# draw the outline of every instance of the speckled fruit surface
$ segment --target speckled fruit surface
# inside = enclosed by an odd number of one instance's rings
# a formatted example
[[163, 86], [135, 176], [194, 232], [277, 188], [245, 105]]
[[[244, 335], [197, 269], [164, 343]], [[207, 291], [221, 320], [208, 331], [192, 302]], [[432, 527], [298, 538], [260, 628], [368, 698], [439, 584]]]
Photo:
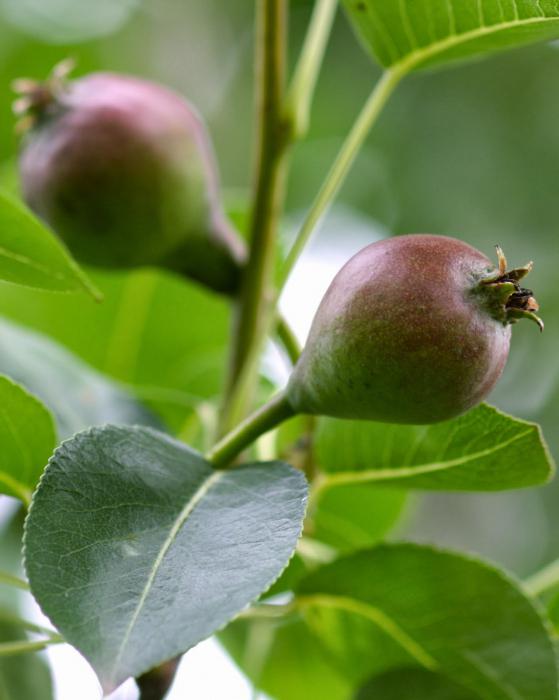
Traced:
[[486, 256], [465, 243], [448, 237], [418, 234], [391, 238], [373, 244], [360, 251], [337, 274], [317, 311], [304, 352], [292, 375], [287, 391], [290, 403], [297, 412], [388, 422], [426, 424], [449, 419], [466, 411], [485, 398], [500, 376], [507, 360], [511, 332], [509, 322], [490, 306], [494, 292], [486, 280], [497, 280], [499, 288], [505, 287], [496, 268]]

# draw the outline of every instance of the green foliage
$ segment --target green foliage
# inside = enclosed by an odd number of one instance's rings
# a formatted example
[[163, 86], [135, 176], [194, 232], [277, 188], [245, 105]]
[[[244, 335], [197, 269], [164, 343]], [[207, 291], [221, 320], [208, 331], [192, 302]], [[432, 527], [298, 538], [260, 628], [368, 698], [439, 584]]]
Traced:
[[328, 649], [337, 666], [352, 682], [363, 683], [371, 676], [398, 666], [415, 666], [442, 673], [480, 696], [495, 699], [555, 700], [557, 696], [557, 673], [553, 643], [542, 615], [515, 581], [500, 571], [478, 560], [453, 553], [411, 544], [384, 545], [345, 557], [310, 574], [298, 587], [297, 605], [316, 635]]
[[55, 414], [60, 438], [69, 437], [75, 433], [91, 426], [107, 423], [148, 425], [159, 428], [159, 422], [126, 391], [117, 384], [88, 366], [70, 352], [47, 337], [0, 319], [0, 371], [15, 379], [40, 398]]
[[[275, 461], [215, 473], [199, 454], [151, 430], [108, 427], [79, 435], [58, 449], [37, 492], [28, 524], [27, 564], [38, 601], [66, 636], [90, 659], [107, 687], [183, 650], [220, 628], [257, 596], [269, 604], [297, 595], [284, 614], [251, 609], [220, 632], [221, 640], [254, 684], [278, 700], [471, 699], [552, 700], [558, 693], [548, 625], [519, 585], [497, 569], [463, 556], [412, 545], [387, 545], [334, 560], [399, 532], [414, 535], [401, 521], [409, 490], [493, 491], [544, 484], [554, 469], [538, 427], [483, 406], [455, 421], [425, 428], [319, 419], [317, 435], [304, 417], [281, 431], [279, 445], [263, 440], [258, 448], [315, 476], [305, 535], [281, 576], [300, 530], [304, 495], [302, 475]], [[132, 396], [149, 402], [173, 431], [191, 444], [213, 446], [231, 324], [229, 303], [175, 277], [148, 269], [124, 274], [91, 272], [106, 301], [95, 305], [86, 295], [50, 294], [40, 290], [70, 291], [92, 287], [53, 236], [9, 195], [0, 195], [0, 279], [25, 285], [0, 284], [0, 313], [45, 335], [0, 321], [0, 370], [21, 382], [54, 411], [61, 437], [102, 422], [158, 424]], [[522, 259], [536, 259], [538, 297], [549, 320], [556, 310], [556, 196], [554, 174], [559, 152], [552, 137], [559, 103], [549, 83], [559, 66], [554, 48], [541, 48], [448, 74], [419, 76], [404, 86], [378, 138], [370, 140], [344, 199], [397, 233], [419, 230], [457, 234], [487, 252], [496, 241]], [[68, 13], [68, 2], [3, 1], [0, 80], [5, 86], [18, 75], [45, 75], [51, 64], [69, 54], [79, 55], [80, 69], [127, 69], [188, 89], [202, 111], [221, 103], [229, 32], [246, 28], [251, 4], [193, 2], [152, 23], [149, 13], [137, 13], [135, 24], [110, 40], [54, 49], [43, 42], [80, 41], [114, 32], [135, 9], [136, 0], [102, 2]], [[378, 61], [396, 72], [436, 67], [559, 35], [559, 8], [549, 0], [344, 0], [351, 21]], [[306, 209], [372, 77], [344, 22], [339, 23], [327, 60], [309, 140], [296, 150], [287, 210]], [[557, 445], [557, 333], [551, 322], [540, 340], [528, 329], [514, 328], [513, 357], [495, 397], [498, 406], [543, 423], [553, 447]], [[24, 451], [38, 446], [48, 421], [51, 437], [18, 490], [27, 498], [55, 442], [52, 421], [37, 400], [0, 377], [0, 474], [12, 476]], [[214, 110], [211, 125], [227, 181], [244, 183], [247, 178], [249, 87], [234, 71], [252, 75], [247, 52], [241, 52], [227, 73], [227, 109]], [[48, 673], [31, 655], [0, 659], [0, 700], [52, 700]], [[552, 486], [545, 491], [548, 516], [539, 529], [522, 518], [517, 526], [529, 542], [549, 531], [549, 550], [557, 550], [556, 497]], [[162, 60], [155, 68], [144, 51], [148, 38], [161, 57], [204, 46], [205, 54], [180, 76]], [[0, 542], [0, 568], [18, 574], [18, 534]], [[297, 2], [289, 19], [297, 42], [311, 2]], [[8, 128], [0, 130], [3, 157], [14, 157], [15, 141]], [[10, 191], [16, 192], [13, 163], [2, 163], [0, 177]], [[19, 599], [2, 583], [0, 603], [14, 611]], [[0, 643], [24, 637], [0, 619]], [[20, 442], [1, 428], [4, 421], [23, 424]], [[559, 603], [552, 597], [546, 617], [559, 629]], [[469, 532], [463, 535], [472, 550], [485, 545]], [[182, 528], [172, 529], [195, 499], [196, 503]], [[520, 536], [513, 527], [500, 538], [509, 545]], [[336, 238], [352, 238], [352, 225], [345, 222]], [[443, 538], [445, 521], [428, 522]], [[17, 393], [17, 400], [3, 394], [5, 383]], [[19, 31], [41, 37], [35, 43]]]
[[559, 8], [553, 0], [480, 0], [468, 2], [461, 0], [372, 0], [344, 0], [344, 4], [364, 44], [383, 65], [400, 68], [406, 72], [419, 68], [446, 64], [452, 61], [484, 55], [508, 48], [559, 37]]
[[356, 696], [355, 700], [415, 700], [480, 700], [480, 696], [465, 689], [438, 673], [418, 668], [408, 667], [406, 668], [397, 668], [373, 678], [370, 682], [366, 683]]
[[56, 444], [56, 434], [52, 416], [42, 403], [22, 387], [5, 377], [0, 376], [0, 444], [2, 448], [0, 454], [0, 493], [8, 494], [27, 502], [52, 451]]
[[52, 233], [47, 229], [20, 203], [10, 195], [0, 192], [0, 279], [36, 288], [57, 291], [74, 291], [83, 289], [95, 296], [97, 292], [83, 272]]
[[262, 690], [277, 700], [308, 700], [312, 698], [322, 698], [330, 700], [347, 700], [350, 692], [350, 685], [332, 665], [328, 656], [314, 638], [304, 622], [294, 616], [290, 619], [278, 621], [261, 619], [235, 621], [219, 634], [220, 640], [235, 661], [249, 677], [256, 687]]
[[316, 440], [317, 460], [326, 474], [317, 487], [319, 491], [341, 484], [378, 483], [428, 490], [489, 491], [526, 487], [545, 483], [553, 475], [554, 465], [538, 425], [507, 416], [491, 406], [483, 404], [454, 420], [428, 426], [385, 425], [361, 421], [345, 421], [321, 418]]
[[343, 552], [371, 546], [376, 543], [389, 533], [400, 519], [407, 501], [407, 494], [403, 490], [379, 488], [374, 484], [358, 483], [352, 484], [333, 485], [322, 490], [318, 488], [316, 499], [311, 510], [309, 530], [313, 537]]
[[[28, 654], [21, 656], [0, 657], [0, 699], [5, 700], [53, 700], [52, 682], [48, 668], [42, 659], [34, 655]], [[20, 628], [10, 621], [10, 615], [5, 615], [5, 611], [0, 608], [0, 644], [17, 641], [23, 641], [25, 636]]]
[[289, 561], [300, 533], [305, 504], [306, 486], [303, 474], [280, 462], [248, 465], [229, 472], [215, 471], [202, 457], [183, 445], [149, 429], [105, 427], [80, 434], [57, 449], [36, 491], [25, 529], [25, 564], [32, 591], [46, 614], [70, 642], [76, 646], [93, 665], [106, 691], [195, 645], [221, 627], [272, 584]]
[[172, 275], [146, 269], [127, 273], [93, 272], [92, 277], [104, 296], [103, 303], [93, 304], [81, 295], [53, 296], [18, 287], [3, 287], [0, 294], [0, 312], [6, 316], [42, 332], [57, 340], [100, 371], [124, 382], [148, 389], [171, 389], [168, 393], [162, 392], [161, 404], [168, 404], [177, 423], [197, 399], [216, 396], [221, 387], [224, 370], [223, 357], [226, 349], [229, 324], [229, 309], [226, 301]]

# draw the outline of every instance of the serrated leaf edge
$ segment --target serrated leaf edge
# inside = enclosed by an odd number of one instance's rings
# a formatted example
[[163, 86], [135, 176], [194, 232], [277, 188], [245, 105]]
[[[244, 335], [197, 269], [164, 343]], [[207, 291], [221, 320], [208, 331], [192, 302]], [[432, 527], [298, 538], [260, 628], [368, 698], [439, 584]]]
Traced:
[[[118, 427], [137, 432], [148, 432], [178, 444], [184, 449], [204, 459], [203, 455], [186, 444], [179, 441], [166, 434], [147, 426], [136, 425], [130, 426], [115, 426], [108, 423], [100, 426], [95, 426], [76, 433], [59, 444], [49, 459], [32, 496], [24, 525], [22, 552], [23, 567], [29, 581], [26, 562], [27, 558], [27, 523], [33, 510], [36, 494], [59, 452], [65, 445], [79, 436], [84, 436], [99, 432], [108, 427]], [[272, 460], [261, 462], [252, 462], [240, 465], [236, 469], [255, 467], [274, 464], [283, 465], [299, 476], [307, 487], [307, 492], [303, 498], [303, 511], [296, 543], [302, 535], [308, 500], [308, 483], [304, 474], [293, 466], [280, 460]], [[234, 614], [219, 627], [213, 631], [212, 635], [224, 629], [244, 610], [251, 606], [255, 602], [278, 580], [285, 570], [296, 552], [296, 545], [284, 566], [272, 580], [263, 587], [262, 591], [251, 600], [239, 611]], [[214, 470], [214, 473], [205, 479], [206, 489], [200, 494], [203, 484], [199, 487], [195, 495], [188, 503], [193, 505], [186, 516], [187, 518], [199, 501], [218, 480], [222, 475], [229, 474], [231, 470]], [[100, 679], [104, 693], [112, 692], [122, 681], [111, 681], [112, 685], [108, 685], [104, 680]], [[203, 639], [200, 639], [180, 654], [185, 653]], [[58, 628], [48, 615], [45, 615], [58, 632]], [[177, 528], [177, 533], [186, 519], [185, 517]], [[31, 583], [29, 580], [31, 593], [36, 600]], [[195, 496], [200, 493], [196, 503], [192, 503]], [[145, 590], [144, 600], [150, 592]], [[161, 659], [156, 663], [162, 663], [167, 659]], [[129, 628], [131, 633], [133, 627], [132, 624]], [[182, 516], [186, 508], [181, 511]], [[153, 577], [157, 574], [155, 570]]]

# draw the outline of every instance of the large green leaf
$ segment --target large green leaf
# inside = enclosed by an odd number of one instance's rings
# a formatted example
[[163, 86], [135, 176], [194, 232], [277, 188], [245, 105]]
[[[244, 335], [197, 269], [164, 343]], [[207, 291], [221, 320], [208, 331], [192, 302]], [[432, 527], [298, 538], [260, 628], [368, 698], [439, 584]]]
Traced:
[[407, 72], [422, 67], [445, 64], [451, 61], [487, 54], [500, 50], [534, 42], [559, 38], [559, 6], [555, 0], [344, 0], [344, 4], [357, 31], [366, 46], [383, 66], [395, 66]]
[[41, 473], [56, 443], [56, 436], [53, 418], [44, 405], [22, 387], [5, 377], [0, 375], [0, 493], [7, 494], [28, 502]]
[[[52, 682], [49, 670], [41, 658], [36, 654], [28, 654], [6, 657], [0, 657], [0, 700], [53, 700]], [[10, 617], [9, 613], [5, 616], [4, 611], [0, 608], [0, 644], [22, 640], [26, 639], [20, 627], [8, 621]]]
[[0, 191], [0, 279], [10, 282], [53, 291], [73, 291], [84, 289], [97, 296], [97, 293], [84, 273], [51, 231], [38, 221], [26, 208], [10, 195]]
[[326, 473], [318, 488], [318, 493], [333, 486], [365, 482], [398, 485], [404, 488], [468, 491], [494, 491], [532, 486], [544, 483], [553, 475], [554, 465], [538, 425], [511, 417], [486, 404], [481, 406], [452, 421], [427, 426], [387, 425], [372, 422], [325, 419], [320, 423], [316, 440], [316, 453], [319, 464]]
[[93, 665], [106, 691], [187, 649], [212, 634], [270, 586], [288, 563], [300, 534], [306, 498], [306, 483], [302, 473], [280, 462], [252, 464], [229, 471], [215, 471], [198, 453], [162, 434], [147, 428], [121, 428], [109, 426], [80, 433], [56, 450], [36, 491], [26, 524], [25, 563], [31, 589], [46, 615]]
[[15, 379], [40, 398], [53, 412], [57, 421], [59, 435], [64, 439], [87, 427], [108, 423], [149, 425], [156, 428], [160, 425], [156, 418], [115, 382], [108, 379], [76, 357], [72, 353], [48, 338], [32, 331], [0, 319], [0, 371]]
[[375, 677], [365, 684], [356, 695], [355, 700], [481, 700], [481, 696], [463, 688], [441, 674], [419, 668], [408, 667], [406, 668], [398, 668]]
[[237, 620], [226, 627], [219, 635], [220, 640], [235, 661], [257, 688], [265, 692], [276, 700], [310, 700], [316, 698], [327, 700], [347, 700], [350, 696], [350, 686], [340, 673], [333, 668], [327, 655], [322, 648], [315, 640], [307, 627], [296, 615], [291, 619], [278, 621], [264, 620]]
[[442, 673], [473, 692], [492, 700], [556, 700], [558, 691], [555, 652], [546, 623], [538, 610], [516, 582], [499, 570], [473, 558], [412, 544], [383, 545], [345, 557], [310, 574], [299, 586], [298, 606], [310, 626], [329, 650], [333, 659], [353, 682], [363, 682], [372, 675], [400, 666], [415, 666]]
[[41, 293], [35, 290], [7, 285], [0, 289], [0, 313], [46, 334], [60, 342], [101, 372], [138, 388], [138, 395], [149, 397], [152, 404], [166, 409], [165, 416], [178, 430], [185, 415], [190, 414], [193, 404], [201, 398], [212, 398], [220, 391], [226, 364], [226, 351], [229, 334], [229, 304], [225, 299], [169, 274], [148, 269], [124, 273], [91, 271], [92, 278], [103, 293], [104, 303], [93, 304], [83, 295], [56, 295]]

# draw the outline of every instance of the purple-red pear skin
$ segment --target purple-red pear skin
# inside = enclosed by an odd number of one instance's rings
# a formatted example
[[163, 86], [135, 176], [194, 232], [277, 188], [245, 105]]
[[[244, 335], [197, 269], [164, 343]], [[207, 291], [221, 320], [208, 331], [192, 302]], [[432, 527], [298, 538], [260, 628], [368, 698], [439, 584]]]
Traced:
[[20, 159], [20, 167], [23, 195], [30, 207], [62, 238], [79, 261], [103, 267], [126, 268], [147, 265], [167, 267], [192, 277], [219, 291], [230, 292], [237, 286], [243, 245], [226, 223], [219, 200], [218, 180], [212, 147], [202, 121], [187, 101], [172, 91], [159, 85], [132, 77], [109, 73], [97, 73], [69, 82], [39, 117], [24, 141]]
[[386, 239], [363, 248], [343, 267], [332, 282], [317, 311], [306, 346], [290, 380], [287, 391], [290, 403], [297, 412], [396, 423], [427, 424], [446, 420], [462, 414], [483, 400], [489, 393], [502, 373], [509, 351], [510, 325], [493, 317], [484, 305], [480, 282], [495, 272], [495, 267], [487, 257], [465, 243], [448, 237], [417, 234]]

